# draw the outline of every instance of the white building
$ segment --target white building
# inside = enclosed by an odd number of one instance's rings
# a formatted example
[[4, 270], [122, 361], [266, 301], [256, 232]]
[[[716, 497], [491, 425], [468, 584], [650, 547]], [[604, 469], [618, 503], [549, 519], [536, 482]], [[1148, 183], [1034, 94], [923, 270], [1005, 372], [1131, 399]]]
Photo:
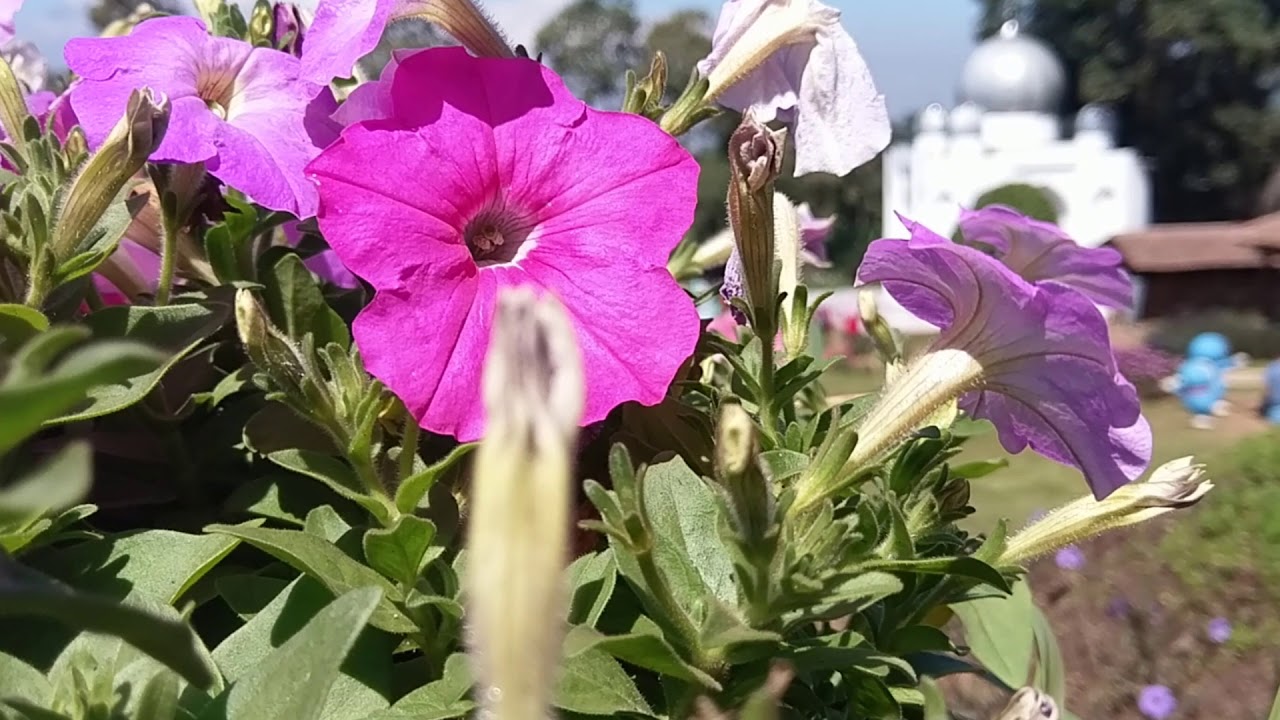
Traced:
[[[1107, 108], [1087, 105], [1073, 119], [1073, 133], [1065, 134], [1061, 113], [1066, 79], [1062, 63], [1043, 42], [1019, 32], [1017, 21], [1009, 21], [996, 36], [979, 43], [965, 63], [959, 80], [959, 104], [949, 111], [937, 103], [919, 113], [914, 141], [890, 145], [883, 160], [884, 237], [908, 237], [895, 213], [899, 213], [949, 237], [954, 232], [961, 207], [971, 207], [984, 192], [1014, 182], [1039, 187], [1056, 207], [1061, 227], [1080, 244], [1096, 248], [1118, 234], [1146, 227], [1150, 221], [1150, 184], [1140, 156], [1132, 149], [1115, 147], [1115, 119]], [[931, 328], [907, 314], [882, 291], [880, 307], [888, 320], [904, 332], [928, 332]]]

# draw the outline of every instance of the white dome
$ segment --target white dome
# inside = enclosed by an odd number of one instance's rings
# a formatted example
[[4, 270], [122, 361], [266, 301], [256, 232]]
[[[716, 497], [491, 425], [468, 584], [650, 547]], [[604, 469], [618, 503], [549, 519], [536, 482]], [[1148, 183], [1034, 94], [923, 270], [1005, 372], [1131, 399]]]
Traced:
[[983, 111], [979, 106], [971, 102], [965, 102], [953, 109], [948, 117], [949, 127], [952, 134], [961, 135], [969, 135], [978, 134], [981, 128], [982, 115]]
[[984, 41], [975, 48], [966, 62], [961, 76], [960, 95], [962, 100], [975, 103], [991, 111], [1057, 113], [1062, 103], [1066, 72], [1061, 63], [1047, 45], [1035, 38], [1020, 34], [1017, 21], [1005, 22], [998, 35]]
[[1081, 108], [1076, 117], [1075, 124], [1076, 133], [1099, 132], [1112, 137], [1117, 133], [1117, 119], [1113, 110], [1105, 105], [1095, 104], [1088, 104]]
[[923, 109], [919, 114], [917, 118], [917, 131], [923, 133], [939, 133], [945, 130], [947, 122], [947, 112], [939, 103], [932, 103]]

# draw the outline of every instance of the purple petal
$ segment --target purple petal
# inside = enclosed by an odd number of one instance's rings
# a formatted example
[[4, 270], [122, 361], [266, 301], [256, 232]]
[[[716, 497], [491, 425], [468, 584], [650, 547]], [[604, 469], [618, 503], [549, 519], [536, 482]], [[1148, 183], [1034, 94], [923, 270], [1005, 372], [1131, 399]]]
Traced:
[[1096, 498], [1103, 498], [1144, 471], [1151, 456], [1150, 428], [1142, 417], [1136, 390], [1116, 371], [1105, 320], [1093, 303], [1076, 291], [1056, 284], [1032, 285], [987, 254], [954, 243], [905, 218], [913, 237], [908, 241], [882, 239], [871, 243], [858, 274], [862, 282], [881, 282], [888, 293], [914, 315], [942, 329], [930, 349], [954, 348], [965, 351], [983, 367], [983, 387], [961, 399], [961, 407], [972, 416], [992, 421], [1003, 447], [1013, 454], [1029, 447], [1045, 457], [1081, 469]]
[[311, 25], [307, 31], [302, 61], [302, 76], [310, 82], [326, 85], [334, 79], [350, 77], [357, 61], [376, 47], [396, 6], [396, 0], [321, 0]]
[[1141, 713], [1151, 720], [1166, 720], [1171, 717], [1178, 707], [1178, 702], [1172, 691], [1168, 687], [1161, 685], [1148, 685], [1141, 689], [1138, 700], [1138, 706]]
[[997, 256], [1015, 272], [1025, 279], [1034, 282], [1056, 282], [1076, 289], [1100, 304], [1120, 309], [1131, 309], [1133, 302], [1133, 282], [1123, 269], [1121, 253], [1111, 248], [1086, 248], [1079, 245], [1055, 225], [1027, 217], [1008, 207], [993, 205], [978, 210], [962, 212], [959, 225], [966, 240], [990, 245], [997, 250]]

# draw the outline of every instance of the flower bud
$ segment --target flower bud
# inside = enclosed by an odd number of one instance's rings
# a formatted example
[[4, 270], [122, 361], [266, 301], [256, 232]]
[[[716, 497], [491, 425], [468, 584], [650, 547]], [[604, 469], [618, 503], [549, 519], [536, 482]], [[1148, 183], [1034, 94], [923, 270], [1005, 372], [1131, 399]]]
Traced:
[[164, 95], [157, 96], [148, 89], [134, 90], [130, 96], [125, 114], [71, 185], [60, 213], [53, 239], [53, 247], [60, 257], [71, 257], [103, 215], [116, 200], [124, 186], [142, 167], [163, 138], [169, 118], [170, 104]]
[[527, 288], [500, 293], [483, 381], [487, 428], [476, 457], [467, 543], [468, 555], [478, 560], [468, 565], [466, 594], [470, 652], [476, 673], [478, 700], [495, 719], [540, 720], [549, 711], [559, 663], [566, 598], [562, 581], [570, 543], [572, 459], [585, 401], [585, 385], [581, 357], [570, 320], [558, 302], [550, 298], [539, 299]]
[[623, 106], [623, 111], [656, 120], [660, 118], [664, 111], [662, 105], [667, 83], [667, 62], [665, 54], [659, 51], [654, 53], [648, 75], [636, 84], [634, 72], [628, 71], [628, 90]]
[[901, 356], [901, 344], [896, 334], [879, 313], [874, 293], [870, 288], [864, 286], [858, 290], [858, 306], [860, 318], [866, 333], [873, 341], [881, 358], [888, 363], [898, 360]]
[[703, 271], [724, 266], [727, 262], [734, 249], [734, 236], [731, 228], [725, 228], [700, 244], [694, 252], [691, 262], [694, 266]]
[[306, 374], [305, 366], [298, 349], [273, 326], [265, 311], [249, 289], [241, 289], [236, 292], [234, 307], [237, 331], [248, 356], [259, 369], [267, 373], [282, 387], [297, 387]]
[[260, 46], [274, 47], [273, 43], [275, 34], [275, 12], [269, 0], [257, 0], [251, 12], [248, 24], [248, 42], [253, 45]]
[[[138, 184], [131, 192], [131, 199], [142, 203], [125, 234], [131, 240], [159, 256], [163, 251], [163, 222], [160, 195], [152, 181]], [[175, 270], [185, 276], [198, 279], [211, 284], [218, 284], [218, 279], [204, 253], [189, 232], [182, 231], [177, 234], [175, 246]], [[191, 168], [202, 169], [201, 164], [191, 165], [176, 164], [163, 167], [172, 173], [170, 177], [183, 175], [190, 172]]]
[[402, 0], [402, 8], [395, 13], [399, 17], [419, 17], [438, 26], [447, 32], [472, 53], [480, 57], [511, 58], [517, 57], [501, 32], [473, 0]]
[[69, 129], [66, 139], [63, 143], [63, 149], [68, 167], [78, 167], [89, 154], [88, 144], [83, 129], [77, 125]]
[[[768, 312], [768, 325], [772, 327], [772, 315], [777, 295], [778, 276], [775, 270], [775, 216], [774, 182], [781, 172], [785, 142], [785, 130], [773, 131], [755, 119], [749, 111], [729, 140], [730, 187], [728, 195], [729, 217], [741, 263], [746, 295], [754, 312]], [[752, 318], [757, 323], [763, 318]]]
[[1052, 697], [1031, 687], [1023, 687], [1014, 694], [1007, 705], [993, 720], [1059, 720], [1060, 714], [1056, 704]]
[[1142, 522], [1174, 510], [1193, 506], [1215, 486], [1211, 481], [1204, 478], [1203, 465], [1193, 464], [1193, 458], [1189, 456], [1166, 463], [1158, 468], [1144, 481], [1136, 481], [1121, 486], [1100, 502], [1091, 495], [1075, 500], [1034, 522], [1010, 538], [998, 562], [1000, 566], [1017, 565], [1109, 530]]
[[26, 103], [25, 94], [7, 58], [0, 57], [0, 122], [11, 143], [20, 148], [25, 144], [24, 125], [31, 116]]
[[767, 533], [773, 514], [774, 500], [764, 476], [756, 462], [759, 449], [755, 424], [748, 413], [736, 403], [723, 406], [717, 431], [716, 454], [716, 476], [726, 491], [731, 503], [738, 531], [749, 541], [758, 541]]

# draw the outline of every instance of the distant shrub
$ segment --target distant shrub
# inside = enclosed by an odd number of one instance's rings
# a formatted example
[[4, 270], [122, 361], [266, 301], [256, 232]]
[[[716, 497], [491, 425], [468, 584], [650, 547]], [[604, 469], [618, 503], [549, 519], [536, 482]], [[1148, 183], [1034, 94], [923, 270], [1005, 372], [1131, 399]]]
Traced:
[[1154, 348], [1180, 356], [1184, 355], [1191, 339], [1202, 332], [1220, 332], [1230, 341], [1233, 352], [1244, 352], [1255, 358], [1272, 358], [1280, 356], [1280, 324], [1269, 320], [1261, 314], [1226, 310], [1208, 310], [1200, 312], [1182, 315], [1160, 322], [1148, 337], [1147, 342]]
[[1180, 362], [1180, 358], [1170, 353], [1148, 346], [1132, 348], [1117, 348], [1114, 352], [1118, 368], [1124, 377], [1134, 384], [1140, 396], [1146, 398], [1157, 397], [1165, 394], [1159, 387], [1160, 380], [1175, 373]]
[[1058, 212], [1048, 194], [1040, 188], [1027, 184], [1016, 183], [996, 187], [982, 194], [975, 202], [975, 209], [992, 205], [1006, 205], [1029, 217], [1055, 224], [1058, 220]]

